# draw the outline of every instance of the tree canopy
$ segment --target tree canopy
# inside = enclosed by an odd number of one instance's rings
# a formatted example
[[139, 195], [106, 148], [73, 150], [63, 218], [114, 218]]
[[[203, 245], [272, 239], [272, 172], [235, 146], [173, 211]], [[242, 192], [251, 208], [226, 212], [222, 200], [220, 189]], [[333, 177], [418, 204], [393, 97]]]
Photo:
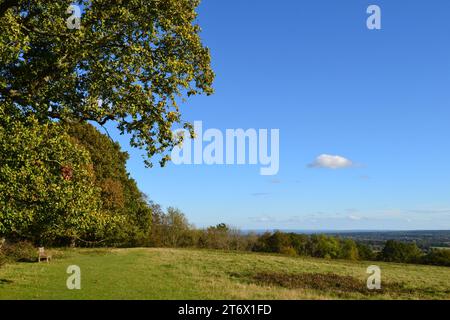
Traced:
[[82, 237], [93, 239], [102, 237], [108, 229], [113, 227], [118, 220], [100, 210], [101, 201], [100, 196], [100, 191], [95, 185], [95, 177], [89, 152], [81, 146], [63, 130], [59, 124], [53, 122], [41, 124], [32, 116], [19, 120], [13, 117], [0, 104], [0, 235], [5, 235], [11, 238], [28, 239], [38, 242], [52, 241], [56, 239], [66, 239], [71, 242]]
[[132, 245], [145, 245], [149, 240], [152, 221], [152, 209], [145, 196], [139, 189], [134, 179], [129, 176], [126, 169], [126, 162], [129, 157], [127, 153], [122, 151], [120, 145], [112, 141], [105, 135], [100, 132], [93, 126], [87, 123], [73, 123], [64, 125], [64, 130], [80, 145], [88, 151], [92, 159], [95, 178], [95, 185], [99, 188], [101, 195], [101, 210], [113, 216], [118, 216], [122, 218], [120, 227], [115, 229], [108, 238], [109, 243], [116, 243]]
[[178, 103], [191, 95], [211, 94], [214, 75], [210, 65], [210, 53], [199, 38], [200, 28], [196, 21], [199, 0], [90, 0], [76, 1], [82, 8], [80, 29], [70, 29], [67, 25], [68, 17], [67, 10], [72, 0], [0, 0], [0, 102], [11, 104], [22, 114], [34, 114], [38, 120], [58, 119], [64, 121], [94, 121], [102, 125], [109, 121], [114, 121], [121, 132], [130, 134], [132, 146], [145, 149], [147, 154], [145, 161], [148, 166], [152, 165], [152, 155], [163, 154], [161, 166], [169, 159], [167, 152], [182, 139], [172, 135], [172, 126], [177, 125], [192, 129], [191, 125], [182, 120]]
[[392, 240], [388, 240], [385, 245], [381, 253], [382, 260], [390, 262], [417, 262], [420, 258], [422, 254], [420, 250], [415, 243], [403, 243], [398, 241]]

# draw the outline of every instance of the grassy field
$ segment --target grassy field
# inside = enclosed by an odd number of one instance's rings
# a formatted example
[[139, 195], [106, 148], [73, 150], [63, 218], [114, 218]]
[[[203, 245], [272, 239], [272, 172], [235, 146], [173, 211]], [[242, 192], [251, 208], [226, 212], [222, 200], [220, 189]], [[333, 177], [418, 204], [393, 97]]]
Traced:
[[[0, 268], [0, 299], [450, 299], [450, 268], [383, 263], [375, 263], [381, 267], [383, 291], [375, 293], [367, 291], [365, 287], [367, 277], [366, 268], [373, 263], [367, 262], [357, 262], [288, 257], [265, 254], [179, 249], [79, 249], [53, 251], [54, 260], [50, 263], [22, 263], [6, 265]], [[66, 270], [69, 265], [78, 265], [81, 269], [81, 290], [67, 290], [66, 283], [68, 276]]]

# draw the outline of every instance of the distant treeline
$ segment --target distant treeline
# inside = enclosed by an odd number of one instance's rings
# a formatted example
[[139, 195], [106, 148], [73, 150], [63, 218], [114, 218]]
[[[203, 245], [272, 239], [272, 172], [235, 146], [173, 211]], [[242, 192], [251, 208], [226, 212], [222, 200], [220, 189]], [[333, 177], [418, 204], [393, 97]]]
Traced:
[[405, 243], [415, 243], [421, 250], [428, 251], [433, 248], [450, 248], [450, 230], [416, 230], [414, 231], [381, 231], [359, 232], [351, 232], [327, 233], [327, 234], [344, 238], [348, 238], [370, 245], [371, 248], [375, 248], [381, 250], [387, 240], [394, 240]]
[[363, 260], [450, 266], [450, 250], [436, 249], [424, 252], [415, 243], [406, 243], [394, 240], [386, 241], [381, 251], [376, 251], [366, 244], [349, 239], [326, 235], [308, 235], [292, 233], [286, 233], [278, 231], [261, 234], [249, 233], [245, 234], [224, 224], [220, 224], [204, 229], [197, 229], [190, 225], [183, 213], [176, 209], [169, 208], [166, 214], [157, 205], [153, 209], [153, 222], [148, 245], [156, 247], [188, 247], [229, 250], [261, 252], [283, 254], [291, 256], [302, 256], [332, 259]]

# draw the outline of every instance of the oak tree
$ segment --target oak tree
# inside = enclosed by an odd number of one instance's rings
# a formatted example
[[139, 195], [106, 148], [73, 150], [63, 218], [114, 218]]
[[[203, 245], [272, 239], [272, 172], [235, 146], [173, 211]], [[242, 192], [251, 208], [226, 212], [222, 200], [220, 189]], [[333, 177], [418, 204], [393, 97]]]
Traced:
[[0, 102], [11, 104], [22, 114], [33, 114], [41, 121], [56, 119], [63, 121], [94, 121], [101, 125], [113, 120], [121, 132], [130, 134], [132, 146], [145, 149], [147, 154], [145, 161], [148, 166], [152, 165], [152, 157], [157, 154], [164, 154], [160, 162], [163, 166], [169, 158], [168, 151], [181, 141], [171, 133], [174, 126], [180, 126], [191, 129], [191, 125], [182, 120], [179, 104], [190, 96], [200, 94], [211, 94], [214, 75], [210, 65], [210, 50], [202, 44], [196, 11], [200, 0], [90, 0], [74, 1], [82, 8], [80, 28], [69, 28], [67, 10], [73, 1], [67, 0], [0, 0]]

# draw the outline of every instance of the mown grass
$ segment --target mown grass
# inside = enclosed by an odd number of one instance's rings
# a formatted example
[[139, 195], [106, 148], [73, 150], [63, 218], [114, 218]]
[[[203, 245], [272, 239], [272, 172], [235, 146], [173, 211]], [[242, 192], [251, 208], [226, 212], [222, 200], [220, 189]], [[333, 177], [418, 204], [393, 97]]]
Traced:
[[[0, 269], [0, 299], [450, 299], [450, 268], [440, 267], [383, 263], [374, 263], [381, 266], [383, 291], [367, 293], [365, 286], [367, 277], [366, 268], [373, 263], [287, 257], [267, 254], [229, 252], [206, 250], [174, 249], [78, 249], [76, 250], [57, 250], [53, 252], [54, 260], [50, 263], [21, 263], [4, 265]], [[67, 275], [66, 270], [69, 265], [78, 265], [81, 269], [81, 290], [68, 290], [66, 286]]]

